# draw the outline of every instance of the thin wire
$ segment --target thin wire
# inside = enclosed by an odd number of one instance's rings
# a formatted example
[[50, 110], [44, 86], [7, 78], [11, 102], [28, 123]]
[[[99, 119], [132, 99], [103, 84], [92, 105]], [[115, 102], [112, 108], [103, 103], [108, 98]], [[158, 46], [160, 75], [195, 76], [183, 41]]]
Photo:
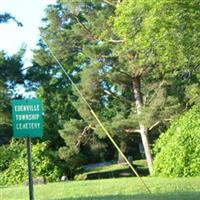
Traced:
[[55, 55], [52, 51], [48, 45], [47, 46], [48, 48], [50, 53], [51, 53], [53, 57], [56, 61], [62, 70], [69, 80], [76, 90], [82, 99], [88, 107], [91, 111], [92, 109], [90, 105], [80, 91], [76, 85], [71, 78], [62, 65]]
[[92, 115], [93, 115], [103, 130], [111, 141], [118, 151], [122, 156], [127, 163], [131, 169], [140, 180], [145, 187], [150, 194], [151, 192], [149, 188], [143, 180], [139, 175], [135, 169], [134, 169], [132, 165], [121, 150], [114, 140], [105, 127], [99, 119], [93, 110], [91, 110]]
[[49, 51], [60, 67], [71, 83], [82, 99], [88, 107], [89, 108], [91, 113], [101, 127], [102, 129], [106, 134], [115, 147], [122, 156], [131, 169], [134, 173], [140, 180], [143, 185], [150, 194], [151, 192], [151, 190], [149, 188], [133, 167], [132, 165], [121, 150], [112, 137], [100, 120], [87, 101], [81, 92], [71, 78], [62, 65], [53, 52], [50, 48], [46, 41], [44, 41], [46, 44], [49, 50]]

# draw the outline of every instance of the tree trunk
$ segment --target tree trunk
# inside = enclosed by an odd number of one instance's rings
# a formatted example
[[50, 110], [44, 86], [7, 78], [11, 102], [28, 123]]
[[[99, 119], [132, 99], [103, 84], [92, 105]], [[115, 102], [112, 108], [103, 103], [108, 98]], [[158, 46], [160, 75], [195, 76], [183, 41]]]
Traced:
[[142, 141], [144, 148], [146, 158], [148, 166], [148, 168], [151, 175], [153, 168], [152, 164], [153, 166], [153, 161], [152, 157], [151, 152], [149, 141], [148, 134], [148, 129], [143, 126], [145, 125], [140, 124], [140, 131], [141, 131], [140, 133]]
[[[126, 143], [122, 140], [120, 143], [120, 147], [121, 151], [125, 154], [126, 150]], [[126, 162], [122, 155], [120, 155], [122, 154], [118, 152], [118, 159], [117, 163], [120, 163], [118, 164], [122, 163], [126, 163]]]
[[[148, 130], [143, 124], [139, 122], [140, 132], [141, 137], [144, 148], [146, 158], [148, 166], [148, 168], [151, 175], [153, 168], [152, 166], [153, 162], [151, 151], [148, 136]], [[140, 78], [139, 76], [137, 77], [133, 77], [132, 82], [135, 105], [136, 105], [136, 111], [138, 115], [141, 114], [142, 105], [143, 105], [141, 90], [140, 83]]]

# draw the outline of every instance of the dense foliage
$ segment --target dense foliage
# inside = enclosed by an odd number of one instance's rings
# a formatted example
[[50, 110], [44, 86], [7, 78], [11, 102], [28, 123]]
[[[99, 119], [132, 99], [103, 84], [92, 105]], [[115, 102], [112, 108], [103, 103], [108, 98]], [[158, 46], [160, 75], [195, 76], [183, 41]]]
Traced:
[[156, 155], [154, 162], [154, 175], [173, 177], [179, 177], [183, 176], [187, 177], [190, 176], [200, 176], [200, 156], [199, 158], [200, 152], [200, 106], [195, 106], [178, 119], [175, 120], [167, 131], [166, 133], [162, 133], [160, 137], [156, 143], [154, 149]]
[[[21, 141], [12, 141], [10, 145], [5, 145], [0, 147], [0, 185], [22, 183], [28, 180], [28, 175], [27, 154], [27, 150], [25, 142], [25, 140]], [[58, 181], [61, 175], [61, 171], [53, 160], [53, 156], [51, 152], [50, 151], [49, 153], [47, 141], [46, 143], [38, 143], [32, 146], [32, 151], [33, 173], [33, 177], [43, 177], [48, 181]]]

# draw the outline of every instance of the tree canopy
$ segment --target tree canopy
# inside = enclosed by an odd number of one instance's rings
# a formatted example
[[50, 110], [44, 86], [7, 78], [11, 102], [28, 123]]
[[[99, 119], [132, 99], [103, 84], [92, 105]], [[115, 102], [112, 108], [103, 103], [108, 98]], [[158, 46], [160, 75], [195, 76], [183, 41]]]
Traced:
[[[92, 133], [101, 138], [105, 136], [78, 95], [73, 89], [70, 82], [62, 73], [48, 51], [47, 45], [49, 46], [91, 106], [105, 124], [113, 136], [119, 143], [130, 135], [138, 141], [135, 133], [140, 133], [150, 171], [152, 171], [151, 143], [153, 138], [150, 133], [157, 132], [159, 128], [166, 127], [173, 116], [179, 113], [194, 102], [195, 96], [199, 94], [198, 59], [198, 48], [192, 48], [198, 45], [198, 24], [198, 12], [191, 13], [191, 9], [195, 9], [195, 2], [180, 3], [173, 0], [169, 2], [164, 0], [150, 2], [145, 0], [137, 1], [125, 0], [112, 5], [108, 2], [90, 1], [69, 2], [65, 1], [58, 1], [56, 5], [49, 6], [46, 11], [48, 16], [43, 20], [47, 24], [41, 28], [41, 35], [42, 39], [39, 44], [40, 49], [35, 50], [34, 64], [36, 68], [31, 68], [45, 74], [46, 78], [42, 78], [37, 74], [40, 87], [38, 91], [42, 98], [49, 97], [47, 108], [55, 99], [55, 93], [61, 93], [59, 100], [61, 106], [66, 101], [75, 115], [60, 115], [59, 125], [55, 127], [56, 134], [59, 138], [57, 129], [65, 128], [59, 131], [67, 146], [62, 148], [62, 152], [71, 151], [82, 137], [82, 143]], [[67, 125], [71, 127], [70, 134], [74, 133], [75, 139], [73, 145], [68, 145], [69, 140]], [[189, 34], [197, 35], [192, 38]], [[48, 121], [53, 118], [49, 115]], [[196, 27], [195, 31], [191, 27]], [[67, 124], [62, 127], [62, 123]]]

